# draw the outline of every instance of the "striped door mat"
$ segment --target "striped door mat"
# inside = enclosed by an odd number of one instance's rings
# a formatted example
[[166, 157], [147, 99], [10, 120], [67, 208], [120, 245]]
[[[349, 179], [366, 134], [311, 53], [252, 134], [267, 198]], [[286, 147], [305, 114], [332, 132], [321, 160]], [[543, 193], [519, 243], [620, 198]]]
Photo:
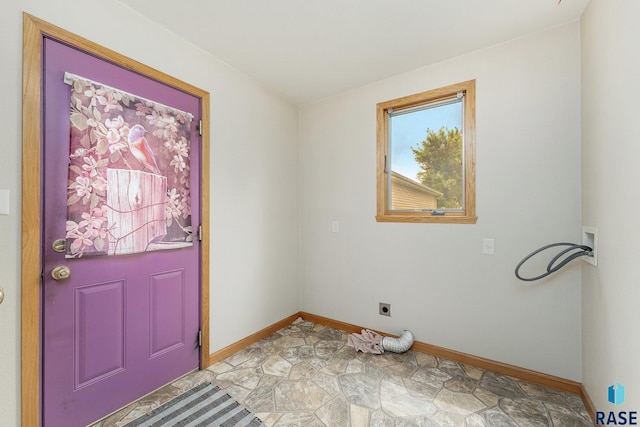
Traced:
[[187, 427], [197, 427], [218, 426], [222, 427], [243, 426], [264, 426], [261, 420], [255, 416], [218, 387], [210, 383], [204, 383], [180, 395], [149, 413], [125, 425], [124, 427], [178, 426]]

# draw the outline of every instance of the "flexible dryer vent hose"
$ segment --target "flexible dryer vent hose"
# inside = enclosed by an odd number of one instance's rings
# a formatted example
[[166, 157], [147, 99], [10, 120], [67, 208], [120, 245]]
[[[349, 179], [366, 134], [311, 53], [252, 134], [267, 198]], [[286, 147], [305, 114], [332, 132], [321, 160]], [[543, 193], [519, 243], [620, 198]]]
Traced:
[[386, 336], [383, 337], [381, 343], [384, 350], [396, 353], [404, 353], [410, 349], [414, 341], [414, 336], [409, 330], [405, 330], [398, 338], [394, 338]]

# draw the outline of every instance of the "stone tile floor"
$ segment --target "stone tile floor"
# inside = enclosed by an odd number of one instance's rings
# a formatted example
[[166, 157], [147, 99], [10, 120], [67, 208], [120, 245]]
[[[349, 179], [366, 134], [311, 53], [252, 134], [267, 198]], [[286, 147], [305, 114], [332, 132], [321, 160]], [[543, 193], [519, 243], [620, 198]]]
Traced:
[[192, 373], [132, 404], [98, 423], [94, 427], [120, 426], [204, 381], [212, 381], [253, 412], [268, 426], [310, 426], [314, 427], [367, 426], [457, 426], [466, 427], [555, 426], [593, 426], [580, 397], [456, 362], [412, 351], [403, 354], [385, 353], [381, 355], [363, 354], [346, 345], [348, 333], [298, 319], [292, 324], [204, 370]]

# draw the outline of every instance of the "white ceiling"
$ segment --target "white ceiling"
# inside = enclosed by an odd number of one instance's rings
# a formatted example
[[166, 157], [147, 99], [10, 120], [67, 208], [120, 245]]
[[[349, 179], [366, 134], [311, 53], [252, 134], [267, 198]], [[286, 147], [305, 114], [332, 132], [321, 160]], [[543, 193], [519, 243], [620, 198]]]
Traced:
[[303, 104], [394, 75], [528, 34], [578, 19], [590, 0], [515, 0], [227, 0], [118, 0], [147, 17], [281, 94], [295, 104]]

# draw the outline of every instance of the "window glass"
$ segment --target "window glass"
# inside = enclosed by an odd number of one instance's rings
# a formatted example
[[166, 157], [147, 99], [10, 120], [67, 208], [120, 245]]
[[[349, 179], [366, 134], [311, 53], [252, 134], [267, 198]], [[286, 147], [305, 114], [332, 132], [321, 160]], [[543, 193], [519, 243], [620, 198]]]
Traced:
[[475, 211], [475, 80], [465, 82], [381, 103], [377, 107], [378, 132], [377, 145], [377, 220], [401, 222], [443, 222], [476, 223]]
[[462, 141], [462, 129], [463, 97], [429, 104], [419, 108], [389, 114], [389, 148], [392, 174], [388, 174], [391, 181], [389, 196], [391, 210], [416, 209], [464, 209], [463, 162], [464, 151]]

